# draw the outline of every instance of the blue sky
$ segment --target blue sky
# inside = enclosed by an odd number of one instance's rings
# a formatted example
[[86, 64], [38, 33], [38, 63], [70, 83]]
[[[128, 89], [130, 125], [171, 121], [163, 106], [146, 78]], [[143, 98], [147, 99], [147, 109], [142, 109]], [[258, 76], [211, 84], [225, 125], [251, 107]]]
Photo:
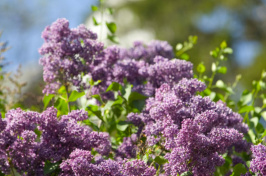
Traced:
[[60, 18], [65, 18], [69, 20], [71, 28], [76, 27], [80, 24], [84, 22], [91, 10], [91, 4], [97, 4], [97, 0], [81, 0], [77, 1], [71, 0], [54, 0], [50, 1], [44, 0], [0, 0], [0, 30], [3, 31], [2, 37], [0, 39], [2, 41], [7, 41], [9, 46], [12, 48], [3, 55], [6, 57], [6, 61], [11, 63], [7, 65], [6, 70], [13, 70], [17, 68], [19, 64], [25, 65], [28, 64], [38, 64], [39, 57], [38, 50], [43, 42], [41, 37], [41, 33], [45, 27], [45, 26], [49, 25], [57, 19]]

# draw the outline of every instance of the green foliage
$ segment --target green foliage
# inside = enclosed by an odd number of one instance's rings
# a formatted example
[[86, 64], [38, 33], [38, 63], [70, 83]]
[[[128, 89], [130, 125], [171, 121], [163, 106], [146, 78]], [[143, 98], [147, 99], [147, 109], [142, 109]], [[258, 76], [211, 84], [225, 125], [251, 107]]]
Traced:
[[100, 23], [94, 16], [92, 17], [93, 23], [96, 27], [97, 26], [101, 25], [101, 33], [103, 28], [105, 24], [105, 26], [108, 30], [109, 32], [106, 37], [108, 40], [115, 44], [119, 44], [118, 38], [116, 36], [117, 26], [115, 22], [104, 21], [103, 16], [106, 15], [113, 15], [114, 11], [112, 8], [104, 6], [104, 2], [101, 0], [99, 2], [99, 7], [97, 6], [92, 5], [91, 8], [93, 12], [99, 11], [101, 14], [101, 16]]
[[44, 171], [44, 175], [49, 175], [54, 176], [58, 174], [60, 170], [59, 168], [59, 164], [58, 162], [56, 163], [52, 163], [48, 161], [45, 162]]
[[44, 110], [46, 108], [54, 96], [53, 94], [48, 94], [50, 95], [45, 95], [43, 99], [44, 106]]
[[75, 90], [73, 91], [72, 91], [69, 97], [68, 102], [73, 102], [77, 100], [79, 98], [85, 95], [85, 92], [78, 92]]
[[185, 41], [183, 44], [179, 43], [176, 45], [176, 57], [177, 57], [184, 60], [189, 60], [190, 57], [189, 56], [187, 53], [184, 53], [191, 49], [193, 48], [193, 47], [197, 42], [197, 36], [189, 36], [188, 39], [188, 41]]
[[232, 172], [231, 176], [241, 176], [241, 174], [245, 174], [247, 171], [246, 167], [241, 163], [238, 164], [233, 167], [233, 174]]
[[110, 32], [113, 34], [116, 32], [117, 27], [115, 23], [113, 22], [109, 22], [111, 23], [106, 22], [106, 25]]
[[189, 171], [183, 173], [179, 176], [192, 176], [193, 174]]

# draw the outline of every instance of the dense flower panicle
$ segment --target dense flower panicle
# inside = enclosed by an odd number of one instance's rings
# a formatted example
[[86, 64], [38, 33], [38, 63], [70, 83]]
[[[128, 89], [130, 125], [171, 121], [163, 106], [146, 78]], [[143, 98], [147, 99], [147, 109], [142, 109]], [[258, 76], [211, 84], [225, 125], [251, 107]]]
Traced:
[[98, 169], [97, 165], [91, 164], [91, 161], [93, 157], [89, 151], [84, 150], [76, 149], [69, 155], [69, 159], [68, 159], [64, 161], [60, 164], [60, 167], [62, 171], [60, 175], [65, 176], [77, 175], [92, 176], [97, 176], [100, 172], [99, 167]]
[[81, 86], [81, 81], [80, 73], [88, 73], [90, 69], [90, 65], [95, 57], [101, 53], [103, 49], [103, 44], [97, 41], [97, 35], [89, 30], [83, 25], [78, 26], [76, 29], [69, 29], [69, 22], [65, 19], [59, 19], [50, 26], [46, 27], [42, 34], [42, 38], [44, 38], [45, 42], [39, 50], [40, 54], [44, 56], [40, 59], [40, 63], [43, 67], [43, 76], [46, 86], [43, 92], [47, 94], [51, 93], [55, 93], [58, 88], [64, 83], [70, 83], [76, 86]]
[[156, 170], [152, 167], [148, 167], [147, 164], [140, 160], [134, 160], [130, 161], [126, 159], [124, 160], [119, 161], [115, 161], [110, 159], [106, 160], [101, 160], [100, 162], [92, 163], [93, 156], [91, 155], [90, 151], [89, 151], [77, 149], [70, 154], [68, 159], [64, 160], [60, 165], [60, 167], [62, 171], [60, 175], [65, 176], [77, 175], [88, 176], [152, 176], [156, 175]]
[[130, 161], [126, 159], [121, 162], [122, 166], [120, 167], [122, 167], [121, 171], [123, 175], [128, 176], [152, 176], [156, 175], [156, 171], [154, 167], [148, 167], [148, 165], [141, 160], [134, 160]]
[[17, 109], [11, 110], [6, 113], [5, 117], [4, 121], [5, 120], [7, 125], [5, 130], [9, 131], [11, 135], [19, 135], [25, 130], [34, 130], [36, 127], [36, 122], [39, 116], [40, 115], [36, 112], [28, 111], [30, 112], [24, 112], [19, 108]]
[[130, 112], [127, 116], [127, 120], [132, 123], [137, 127], [138, 127], [138, 130], [136, 134], [138, 137], [140, 136], [142, 131], [144, 127], [144, 123], [143, 123], [141, 118], [139, 114], [131, 113]]
[[153, 58], [156, 56], [161, 56], [165, 58], [172, 59], [174, 55], [172, 46], [170, 45], [165, 41], [153, 40], [155, 41], [152, 41], [145, 46], [141, 41], [138, 41], [134, 42], [133, 47], [127, 50], [123, 50], [123, 51], [121, 54], [123, 58], [129, 58], [137, 60], [143, 60], [148, 63], [153, 63]]
[[2, 116], [0, 113], [0, 132], [4, 130], [5, 129], [7, 124], [6, 121], [5, 122], [2, 118]]
[[201, 82], [196, 79], [189, 79], [183, 78], [179, 83], [175, 85], [173, 89], [177, 97], [183, 100], [185, 100], [194, 96], [197, 91], [201, 92], [202, 91], [206, 89], [206, 85], [202, 82]]
[[172, 46], [171, 45], [170, 46], [168, 42], [164, 41], [163, 41], [154, 40], [150, 42], [147, 47], [148, 49], [148, 53], [150, 54], [150, 58], [154, 58], [156, 56], [161, 56], [165, 58], [172, 59], [174, 57], [173, 50]]
[[[69, 29], [69, 22], [65, 19], [59, 19], [50, 26], [46, 27], [42, 34], [45, 42], [39, 50], [40, 54], [44, 56], [40, 59], [40, 63], [43, 67], [43, 77], [46, 85], [42, 93], [56, 93], [56, 90], [63, 84], [70, 84], [78, 87], [78, 89], [87, 88], [81, 77], [81, 74], [88, 74], [94, 81], [103, 80], [100, 84], [94, 87], [91, 93], [103, 93], [109, 84], [113, 81], [122, 83], [125, 77], [129, 83], [133, 84], [136, 90], [147, 95], [154, 95], [154, 89], [159, 87], [163, 82], [172, 83], [176, 83], [182, 77], [192, 78], [192, 64], [188, 62], [178, 60], [168, 61], [174, 57], [172, 46], [164, 41], [151, 41], [149, 44], [145, 45], [141, 42], [135, 42], [133, 47], [128, 49], [111, 46], [103, 50], [103, 44], [97, 41], [97, 36], [83, 25], [78, 26], [76, 29]], [[161, 59], [153, 59], [157, 56], [161, 56]], [[147, 85], [142, 84], [149, 79]], [[170, 69], [168, 73], [166, 69]]]
[[[62, 116], [59, 121], [57, 117], [57, 110], [52, 107], [46, 109], [47, 110], [40, 114], [36, 112], [25, 112], [20, 109], [11, 110], [6, 113], [6, 118], [0, 121], [4, 128], [0, 133], [0, 169], [6, 174], [10, 174], [9, 161], [12, 161], [12, 164], [19, 173], [27, 172], [30, 176], [32, 174], [43, 175], [43, 170], [45, 161], [57, 162], [69, 157], [70, 153], [75, 149], [84, 150], [89, 150], [94, 149], [103, 155], [108, 155], [111, 148], [111, 144], [107, 133], [98, 132], [94, 132], [87, 126], [82, 125], [76, 122], [88, 119], [87, 113], [83, 110], [75, 110], [66, 115]], [[37, 135], [35, 134], [35, 130], [40, 131], [40, 139], [37, 140]], [[71, 157], [73, 156], [76, 154], [72, 154]]]
[[62, 119], [73, 119], [77, 121], [82, 121], [87, 119], [88, 117], [88, 112], [87, 112], [83, 110], [74, 110], [72, 111], [67, 115], [62, 116]]
[[121, 166], [119, 162], [109, 159], [107, 160], [103, 160], [105, 161], [101, 162], [99, 166], [100, 166], [101, 170], [101, 176], [125, 176], [121, 173], [120, 169], [121, 171]]
[[164, 169], [167, 174], [172, 175], [180, 174], [189, 170], [195, 175], [212, 175], [216, 166], [222, 166], [224, 159], [220, 156], [234, 146], [236, 151], [239, 151], [237, 147], [241, 144], [247, 144], [243, 139], [243, 133], [247, 132], [247, 126], [243, 124], [239, 114], [235, 113], [222, 102], [220, 101], [216, 103], [211, 101], [209, 97], [202, 97], [194, 94], [198, 91], [203, 91], [206, 87], [204, 84], [196, 79], [188, 79], [184, 78], [172, 87], [167, 84], [163, 84], [160, 88], [156, 89], [155, 96], [150, 98], [146, 101], [146, 109], [139, 115], [136, 117], [141, 117], [141, 119], [145, 125], [143, 132], [147, 137], [147, 144], [151, 146], [159, 142], [167, 149], [172, 152], [165, 155], [169, 162], [170, 163], [165, 164]]
[[255, 147], [255, 145], [251, 147], [252, 155], [253, 153], [253, 158], [251, 162], [250, 163], [250, 170], [253, 172], [258, 174], [262, 176], [265, 175], [266, 175], [266, 146], [262, 145], [263, 144], [260, 144], [256, 145]]
[[[41, 146], [45, 152], [43, 153], [44, 157], [53, 158], [53, 160], [58, 161], [64, 157], [65, 159], [69, 155], [71, 151], [76, 148], [87, 150], [94, 148], [102, 154], [108, 154], [111, 145], [109, 139], [109, 135], [106, 133], [100, 133], [94, 132], [87, 126], [82, 126], [78, 124], [76, 120], [82, 120], [87, 118], [85, 112], [81, 110], [72, 111], [69, 115], [64, 116], [58, 121], [56, 116], [56, 112], [54, 108], [49, 108], [41, 114], [45, 122], [45, 121], [51, 119], [55, 119], [53, 120], [49, 121], [53, 123], [41, 123], [38, 129], [43, 132], [41, 140], [42, 141]], [[74, 115], [77, 117], [73, 118], [73, 116]]]
[[[126, 49], [116, 47], [112, 46], [107, 48], [103, 52], [103, 56], [96, 58], [95, 63], [91, 67], [91, 71], [90, 76], [94, 81], [101, 80], [101, 83], [96, 86], [93, 86], [91, 92], [93, 94], [99, 94], [97, 93], [103, 94], [105, 100], [106, 92], [104, 93], [107, 87], [114, 81], [123, 84], [125, 79], [130, 83], [134, 85], [134, 89], [141, 91], [142, 89], [138, 89], [141, 85], [143, 89], [143, 82], [147, 79], [139, 71], [140, 69], [149, 65], [142, 60], [138, 60], [131, 58], [127, 57], [126, 53]], [[106, 98], [111, 97], [109, 94]]]
[[132, 134], [132, 136], [128, 137], [124, 137], [123, 142], [119, 147], [116, 152], [116, 159], [121, 159], [126, 158], [130, 159], [131, 158], [135, 158], [137, 153], [137, 146], [136, 144], [138, 139], [136, 135], [137, 134]]
[[170, 60], [161, 56], [157, 56], [152, 60], [154, 60], [154, 64], [150, 64], [146, 71], [148, 74], [147, 80], [153, 84], [155, 88], [159, 88], [163, 83], [168, 83], [171, 87], [183, 78], [192, 78], [193, 74], [192, 70], [193, 68], [193, 64], [187, 61], [181, 60], [176, 59]]
[[36, 168], [40, 167], [44, 167], [44, 165], [38, 161], [39, 157], [38, 152], [39, 148], [39, 144], [35, 141], [37, 137], [37, 135], [32, 131], [24, 130], [21, 135], [21, 139], [17, 139], [8, 149], [9, 157], [13, 159], [12, 163], [16, 169], [19, 173], [26, 171], [29, 173], [37, 173], [38, 169]]
[[42, 36], [45, 42], [38, 52], [44, 56], [40, 59], [40, 63], [43, 67], [44, 72], [43, 77], [46, 84], [45, 89], [42, 91], [47, 94], [56, 92], [62, 84], [70, 84], [75, 86], [79, 89], [85, 89], [89, 87], [82, 81], [81, 74], [88, 74], [93, 81], [102, 80], [99, 84], [90, 88], [89, 94], [103, 94], [103, 99], [109, 99], [113, 97], [110, 93], [104, 93], [107, 87], [114, 81], [123, 84], [125, 79], [134, 86], [133, 90], [148, 96], [153, 96], [156, 88], [159, 88], [164, 82], [173, 85], [183, 78], [190, 78], [193, 76], [192, 71], [192, 63], [185, 61], [176, 59], [170, 60], [174, 56], [172, 47], [165, 41], [152, 41], [146, 45], [141, 42], [135, 42], [133, 47], [128, 49], [111, 46], [103, 50], [103, 44], [96, 41], [97, 36], [82, 25], [75, 29], [69, 29], [69, 22], [65, 19], [60, 19], [44, 29]]

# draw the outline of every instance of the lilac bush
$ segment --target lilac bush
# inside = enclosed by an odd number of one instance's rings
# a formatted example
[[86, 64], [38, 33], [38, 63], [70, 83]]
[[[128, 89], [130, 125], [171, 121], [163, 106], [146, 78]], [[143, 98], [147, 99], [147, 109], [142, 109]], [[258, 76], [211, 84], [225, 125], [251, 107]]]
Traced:
[[[163, 176], [186, 175], [203, 176], [240, 174], [251, 175], [251, 171], [258, 174], [265, 175], [265, 155], [266, 147], [261, 144], [252, 147], [253, 158], [249, 165], [246, 161], [251, 159], [250, 147], [252, 143], [261, 143], [266, 134], [261, 132], [261, 126], [254, 120], [249, 122], [249, 111], [254, 116], [260, 116], [266, 106], [261, 108], [257, 107], [251, 110], [250, 105], [254, 106], [255, 102], [248, 102], [243, 98], [237, 105], [241, 108], [238, 113], [229, 108], [231, 102], [225, 100], [233, 90], [220, 84], [212, 85], [217, 70], [222, 68], [217, 63], [211, 78], [201, 76], [205, 69], [200, 69], [200, 75], [196, 76], [193, 72], [193, 64], [188, 61], [176, 59], [172, 46], [165, 41], [154, 40], [146, 44], [139, 41], [135, 42], [131, 48], [124, 48], [120, 46], [105, 46], [97, 40], [97, 35], [82, 25], [74, 29], [69, 29], [69, 22], [65, 19], [59, 19], [51, 25], [45, 28], [42, 34], [45, 43], [39, 50], [41, 56], [40, 63], [43, 67], [43, 79], [46, 84], [42, 92], [46, 95], [44, 102], [45, 108], [52, 98], [52, 106], [40, 113], [17, 108], [9, 111], [0, 120], [0, 169], [2, 174], [41, 175], [61, 175], [130, 176], [150, 176], [159, 175]], [[87, 99], [94, 97], [99, 102], [87, 106], [83, 109], [74, 101], [86, 94]], [[216, 59], [223, 58], [221, 54], [226, 53], [226, 43], [211, 53]], [[219, 93], [215, 94], [212, 87], [227, 91], [227, 95], [218, 97]], [[255, 87], [258, 89], [264, 86], [260, 81]], [[251, 96], [257, 95], [258, 90], [253, 92]], [[88, 77], [90, 81], [85, 82], [84, 77]], [[243, 119], [239, 113], [246, 113]], [[246, 171], [238, 171], [240, 166]], [[138, 107], [144, 102], [144, 108]], [[213, 92], [215, 96], [207, 96]], [[115, 81], [115, 86], [110, 88]]]
[[266, 175], [266, 146], [265, 146], [261, 144], [254, 146], [252, 146], [251, 150], [252, 152], [254, 157], [250, 163], [250, 167], [251, 171], [255, 173], [259, 173], [259, 175]]
[[232, 112], [224, 103], [220, 101], [216, 103], [212, 101], [207, 97], [203, 97], [196, 95], [196, 91], [202, 91], [206, 88], [204, 84], [196, 79], [188, 79], [184, 78], [177, 84], [172, 87], [167, 84], [163, 84], [160, 88], [156, 90], [155, 97], [152, 97], [147, 100], [146, 108], [143, 113], [140, 114], [138, 118], [142, 119], [145, 125], [143, 132], [147, 137], [147, 143], [150, 147], [158, 143], [171, 151], [164, 156], [170, 162], [164, 165], [165, 175], [174, 175], [189, 171], [196, 175], [211, 175], [215, 172], [215, 167], [223, 165], [224, 161], [221, 155], [229, 150], [233, 146], [239, 143], [244, 142], [243, 138], [243, 134], [247, 133], [248, 129], [247, 125], [242, 123], [242, 117], [237, 113]]
[[[108, 133], [100, 133], [92, 131], [88, 126], [78, 124], [77, 121], [84, 120], [88, 118], [87, 114], [81, 110], [72, 111], [69, 115], [62, 116], [59, 121], [57, 117], [57, 110], [54, 108], [48, 108], [47, 110], [40, 114], [36, 112], [25, 112], [20, 109], [12, 110], [6, 113], [6, 118], [1, 121], [2, 126], [0, 135], [1, 139], [1, 163], [0, 168], [5, 174], [9, 174], [14, 169], [20, 173], [40, 173], [37, 175], [43, 175], [44, 162], [48, 160], [55, 163], [69, 157], [70, 153], [75, 149], [90, 150], [94, 148], [100, 154], [106, 155], [110, 152], [111, 146]], [[40, 134], [39, 138], [35, 133], [36, 129]]]

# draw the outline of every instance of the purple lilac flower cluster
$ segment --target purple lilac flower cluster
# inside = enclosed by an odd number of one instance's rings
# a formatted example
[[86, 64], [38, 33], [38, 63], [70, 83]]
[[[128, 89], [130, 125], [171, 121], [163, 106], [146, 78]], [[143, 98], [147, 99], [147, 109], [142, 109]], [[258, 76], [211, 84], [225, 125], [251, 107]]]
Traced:
[[81, 73], [87, 74], [90, 70], [90, 66], [96, 56], [97, 56], [102, 52], [103, 48], [103, 44], [97, 41], [97, 35], [89, 30], [83, 25], [78, 26], [76, 29], [69, 29], [69, 22], [65, 19], [59, 19], [50, 26], [46, 27], [42, 34], [42, 38], [43, 38], [45, 42], [39, 50], [39, 53], [44, 56], [40, 59], [40, 63], [43, 67], [43, 78], [46, 83], [46, 87], [44, 88], [43, 93], [48, 94], [55, 93], [58, 88], [63, 84], [73, 84], [74, 86], [83, 87], [82, 82]]
[[126, 159], [121, 161], [115, 161], [110, 159], [106, 160], [101, 160], [100, 162], [92, 163], [93, 156], [91, 155], [90, 151], [75, 149], [70, 155], [68, 159], [64, 161], [60, 164], [60, 169], [61, 167], [62, 171], [60, 175], [65, 176], [79, 175], [88, 176], [143, 176], [153, 176], [157, 173], [156, 172], [155, 168], [151, 167], [150, 168], [147, 164], [140, 160], [132, 160], [130, 161]]
[[254, 146], [251, 147], [252, 154], [253, 152], [253, 157], [254, 157], [250, 163], [250, 170], [255, 173], [256, 173], [261, 176], [266, 175], [266, 146], [265, 146], [261, 144]]
[[[90, 150], [93, 148], [100, 154], [105, 155], [109, 154], [111, 147], [108, 134], [101, 132], [100, 133], [92, 131], [89, 127], [78, 124], [77, 121], [81, 121], [88, 118], [87, 113], [82, 110], [77, 110], [73, 111], [67, 115], [63, 116], [58, 121], [57, 114], [57, 110], [52, 107], [40, 114], [36, 112], [25, 112], [20, 109], [12, 110], [6, 113], [6, 118], [0, 121], [0, 169], [3, 173], [8, 174], [14, 169], [21, 174], [26, 172], [30, 175], [43, 175], [44, 161], [59, 162], [69, 157], [70, 153], [76, 149], [85, 150]], [[36, 129], [39, 133], [35, 133]], [[38, 138], [37, 134], [41, 135]]]
[[176, 83], [183, 78], [190, 78], [193, 76], [192, 71], [193, 66], [192, 63], [185, 61], [176, 59], [170, 60], [173, 56], [172, 48], [167, 42], [159, 41], [153, 41], [146, 46], [140, 42], [135, 42], [134, 47], [129, 49], [114, 47], [116, 46], [112, 46], [105, 49], [102, 56], [96, 59], [99, 62], [95, 62], [91, 72], [91, 76], [93, 80], [103, 80], [99, 85], [92, 88], [92, 93], [97, 94], [105, 91], [109, 84], [114, 81], [123, 84], [123, 80], [126, 79], [129, 83], [133, 85], [133, 90], [148, 96], [153, 96], [155, 92], [155, 88], [159, 88], [162, 83], [167, 83], [171, 85]]
[[143, 132], [147, 137], [147, 144], [151, 146], [158, 143], [170, 151], [164, 156], [169, 161], [164, 165], [165, 175], [173, 175], [180, 174], [187, 171], [191, 171], [195, 175], [211, 175], [215, 172], [215, 167], [223, 165], [224, 161], [221, 155], [230, 149], [240, 143], [246, 143], [243, 139], [243, 133], [247, 133], [248, 127], [242, 121], [242, 117], [237, 113], [235, 113], [220, 100], [216, 103], [210, 100], [209, 97], [202, 97], [196, 94], [197, 91], [202, 91], [206, 88], [205, 84], [195, 79], [188, 79], [184, 78], [177, 84], [171, 87], [169, 84], [163, 84], [160, 88], [156, 89], [155, 97], [149, 98], [146, 102], [146, 109], [139, 115], [130, 115], [130, 121], [137, 121], [141, 118], [145, 125]]
[[[43, 76], [46, 86], [43, 91], [45, 94], [55, 93], [58, 88], [62, 85], [66, 85], [70, 84], [81, 88], [86, 88], [85, 83], [82, 83], [81, 74], [88, 74], [94, 81], [101, 80], [101, 83], [91, 88], [90, 94], [103, 94], [108, 86], [114, 81], [123, 84], [124, 79], [134, 86], [132, 89], [148, 96], [153, 96], [155, 92], [155, 88], [159, 88], [162, 83], [167, 83], [171, 85], [175, 84], [182, 78], [190, 78], [193, 76], [192, 71], [192, 63], [176, 59], [170, 60], [174, 56], [172, 47], [166, 41], [151, 41], [147, 46], [140, 42], [135, 42], [133, 47], [128, 49], [111, 46], [103, 49], [103, 44], [97, 41], [97, 36], [82, 25], [75, 29], [69, 29], [69, 22], [65, 19], [59, 19], [44, 30], [42, 36], [45, 42], [39, 51], [43, 56], [40, 61], [44, 71]], [[105, 93], [103, 97], [107, 99], [113, 96], [109, 93]]]

